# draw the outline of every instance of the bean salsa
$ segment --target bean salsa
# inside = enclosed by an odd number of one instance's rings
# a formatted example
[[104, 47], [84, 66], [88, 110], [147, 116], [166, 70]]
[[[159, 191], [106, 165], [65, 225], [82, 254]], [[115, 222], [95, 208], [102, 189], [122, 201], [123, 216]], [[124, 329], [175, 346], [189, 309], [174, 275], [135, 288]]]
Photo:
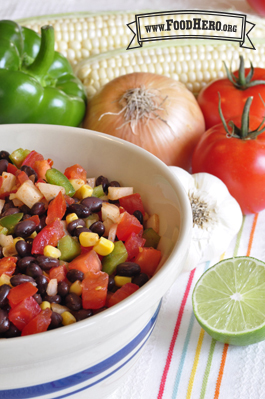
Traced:
[[148, 215], [144, 208], [140, 194], [134, 192], [132, 187], [121, 186], [119, 182], [101, 175], [97, 177], [90, 177], [85, 169], [79, 164], [72, 165], [62, 172], [53, 167], [53, 160], [44, 158], [39, 152], [19, 148], [11, 153], [0, 150], [0, 338], [10, 338], [35, 334], [81, 321], [115, 305], [135, 292], [153, 276], [161, 260], [161, 251], [157, 248], [160, 239], [158, 214]]

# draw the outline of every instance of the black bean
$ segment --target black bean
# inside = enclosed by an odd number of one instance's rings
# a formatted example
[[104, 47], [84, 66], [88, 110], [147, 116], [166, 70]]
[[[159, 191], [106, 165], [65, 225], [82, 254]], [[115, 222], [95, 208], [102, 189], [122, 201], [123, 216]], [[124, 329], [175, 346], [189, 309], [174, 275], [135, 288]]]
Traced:
[[[23, 257], [17, 262], [17, 266], [20, 272], [25, 272], [25, 271], [27, 267], [30, 263], [35, 261], [35, 258], [32, 256], [25, 256], [27, 257]], [[19, 240], [18, 242], [20, 242]]]
[[30, 263], [29, 267], [28, 265], [26, 269], [26, 274], [29, 276], [33, 277], [34, 279], [38, 276], [44, 275], [43, 274], [42, 269], [35, 263]]
[[76, 219], [74, 220], [67, 225], [67, 229], [69, 233], [70, 234], [72, 235], [77, 226], [84, 227], [85, 227], [85, 223], [84, 220], [80, 219]]
[[0, 150], [0, 159], [5, 159], [9, 161], [9, 159], [10, 153], [6, 151], [2, 150], [1, 152]]
[[8, 338], [13, 338], [17, 337], [21, 335], [21, 331], [11, 322], [10, 321], [10, 326], [8, 330], [5, 334], [5, 337]]
[[29, 177], [33, 175], [34, 176], [36, 181], [37, 181], [38, 177], [38, 176], [34, 169], [31, 167], [27, 165], [23, 165], [21, 168], [21, 171], [24, 171]]
[[7, 171], [8, 163], [9, 163], [7, 159], [0, 159], [0, 175], [2, 175], [2, 173]]
[[81, 309], [82, 305], [82, 300], [79, 296], [74, 293], [69, 293], [65, 298], [65, 306], [67, 306], [70, 310], [75, 311], [77, 311]]
[[8, 313], [5, 311], [1, 309], [0, 310], [0, 333], [4, 333], [9, 329], [10, 325], [10, 323], [8, 317]]
[[81, 281], [84, 279], [84, 273], [81, 271], [76, 269], [72, 269], [68, 271], [66, 276], [69, 281], [73, 283], [78, 280]]
[[34, 221], [32, 220], [24, 220], [16, 224], [14, 231], [15, 236], [24, 238], [28, 237], [35, 231], [36, 227], [36, 225]]
[[7, 304], [8, 304], [7, 296], [11, 288], [9, 285], [5, 284], [4, 284], [0, 286], [0, 308], [1, 308]]
[[15, 247], [18, 254], [20, 256], [23, 258], [24, 257], [30, 256], [32, 247], [32, 245], [23, 240], [20, 240], [16, 242]]
[[107, 178], [101, 175], [102, 176], [97, 177], [95, 184], [97, 186], [102, 185], [103, 190], [106, 194], [108, 192], [108, 188], [109, 182]]
[[133, 212], [133, 216], [135, 216], [142, 225], [143, 223], [143, 215], [141, 211], [139, 210], [137, 210]]
[[25, 214], [29, 214], [30, 213], [30, 209], [27, 205], [23, 204], [20, 208], [20, 211], [24, 213]]
[[132, 277], [140, 274], [141, 273], [141, 269], [139, 265], [137, 263], [131, 262], [123, 262], [118, 265], [116, 269], [116, 274], [122, 276]]
[[31, 215], [36, 215], [40, 216], [43, 215], [46, 211], [45, 204], [42, 202], [38, 202], [34, 204], [30, 210]]
[[69, 287], [67, 283], [68, 282], [62, 281], [61, 280], [58, 284], [57, 291], [58, 295], [62, 296], [60, 297], [65, 297], [69, 292]]
[[35, 230], [38, 234], [46, 225], [46, 215], [43, 215], [39, 217], [40, 221], [38, 225], [38, 227], [37, 225]]
[[3, 253], [3, 249], [0, 245], [0, 259], [4, 257]]
[[62, 326], [62, 318], [61, 314], [54, 312], [52, 312], [51, 318], [51, 322], [48, 328], [49, 330], [57, 328]]
[[35, 278], [35, 280], [37, 285], [38, 291], [41, 295], [43, 295], [47, 292], [46, 291], [48, 285], [48, 281], [47, 277], [43, 275], [40, 275]]
[[109, 290], [111, 291], [112, 289], [115, 285], [115, 281], [113, 276], [109, 276], [108, 289]]
[[139, 286], [140, 287], [144, 285], [149, 279], [147, 275], [144, 273], [142, 273], [137, 276], [133, 277], [132, 282], [133, 283]]
[[89, 228], [85, 227], [78, 227], [74, 230], [73, 235], [79, 238], [79, 235], [83, 232], [91, 232], [91, 230]]
[[55, 295], [51, 296], [49, 295], [45, 295], [43, 298], [44, 301], [47, 301], [51, 303], [55, 303], [59, 304], [61, 303], [61, 299], [60, 295]]
[[96, 213], [100, 211], [102, 206], [102, 202], [103, 202], [100, 198], [94, 197], [87, 197], [82, 200], [81, 203], [83, 205], [89, 209], [91, 213]]
[[109, 187], [120, 187], [120, 183], [116, 181], [112, 181], [109, 183]]
[[85, 205], [76, 203], [74, 204], [69, 205], [68, 210], [67, 208], [67, 213], [75, 213], [78, 217], [79, 218], [84, 218], [88, 217], [91, 213], [91, 212]]
[[36, 293], [33, 295], [33, 297], [38, 304], [40, 305], [42, 302], [42, 298], [40, 294]]
[[10, 280], [12, 286], [17, 286], [23, 283], [29, 282], [34, 283], [35, 283], [35, 279], [30, 276], [23, 274], [16, 274], [18, 275], [13, 275]]
[[38, 255], [36, 259], [37, 264], [44, 270], [48, 270], [52, 268], [52, 267], [56, 267], [59, 266], [59, 260], [55, 258], [46, 256], [44, 255]]
[[73, 312], [74, 318], [75, 316], [76, 321], [80, 321], [92, 316], [93, 314], [92, 310], [86, 309], [81, 309], [75, 312]]
[[15, 207], [9, 207], [2, 215], [2, 217], [18, 213], [20, 212], [20, 209]]
[[103, 236], [105, 232], [105, 228], [104, 224], [100, 221], [96, 221], [98, 222], [94, 222], [90, 227], [90, 230], [95, 233], [99, 235], [99, 237]]

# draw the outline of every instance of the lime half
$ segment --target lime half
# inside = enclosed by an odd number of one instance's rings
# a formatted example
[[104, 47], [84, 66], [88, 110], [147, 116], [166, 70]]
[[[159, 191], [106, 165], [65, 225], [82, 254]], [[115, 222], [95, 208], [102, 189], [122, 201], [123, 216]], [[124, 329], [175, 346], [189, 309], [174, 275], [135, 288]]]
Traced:
[[203, 329], [217, 341], [234, 345], [246, 345], [255, 343], [265, 339], [265, 263], [255, 258], [242, 256], [223, 260], [207, 270], [198, 281], [193, 291], [192, 299], [194, 315]]

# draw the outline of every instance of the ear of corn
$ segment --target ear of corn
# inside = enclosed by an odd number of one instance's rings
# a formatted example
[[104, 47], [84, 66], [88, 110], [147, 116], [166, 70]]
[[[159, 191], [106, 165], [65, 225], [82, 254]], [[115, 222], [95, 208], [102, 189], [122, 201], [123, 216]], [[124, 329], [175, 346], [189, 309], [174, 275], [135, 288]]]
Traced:
[[[49, 24], [54, 25], [57, 50], [67, 57], [74, 67], [75, 72], [84, 84], [89, 99], [105, 84], [116, 77], [133, 72], [151, 72], [165, 75], [183, 83], [196, 95], [206, 84], [214, 79], [225, 77], [224, 61], [233, 71], [239, 67], [239, 55], [244, 55], [246, 67], [252, 62], [254, 66], [265, 67], [265, 20], [252, 16], [247, 19], [256, 24], [251, 33], [251, 38], [257, 50], [247, 49], [240, 47], [239, 43], [217, 40], [178, 39], [144, 43], [142, 48], [131, 50], [126, 49], [132, 38], [132, 33], [126, 25], [135, 20], [135, 15], [131, 12], [107, 12], [102, 14], [78, 13], [72, 16], [64, 15], [34, 18], [18, 21], [21, 25], [26, 26], [39, 32], [42, 25]], [[154, 24], [159, 22], [153, 17], [150, 23]]]

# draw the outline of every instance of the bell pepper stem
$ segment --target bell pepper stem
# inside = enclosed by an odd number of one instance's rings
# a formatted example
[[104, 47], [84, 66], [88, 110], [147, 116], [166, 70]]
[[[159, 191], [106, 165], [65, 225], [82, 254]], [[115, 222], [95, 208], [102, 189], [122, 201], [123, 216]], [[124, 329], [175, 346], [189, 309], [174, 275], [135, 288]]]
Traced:
[[52, 26], [46, 25], [41, 28], [41, 43], [40, 47], [39, 52], [33, 63], [27, 67], [27, 72], [34, 76], [36, 78], [41, 81], [47, 73], [53, 61], [54, 57], [54, 30]]

